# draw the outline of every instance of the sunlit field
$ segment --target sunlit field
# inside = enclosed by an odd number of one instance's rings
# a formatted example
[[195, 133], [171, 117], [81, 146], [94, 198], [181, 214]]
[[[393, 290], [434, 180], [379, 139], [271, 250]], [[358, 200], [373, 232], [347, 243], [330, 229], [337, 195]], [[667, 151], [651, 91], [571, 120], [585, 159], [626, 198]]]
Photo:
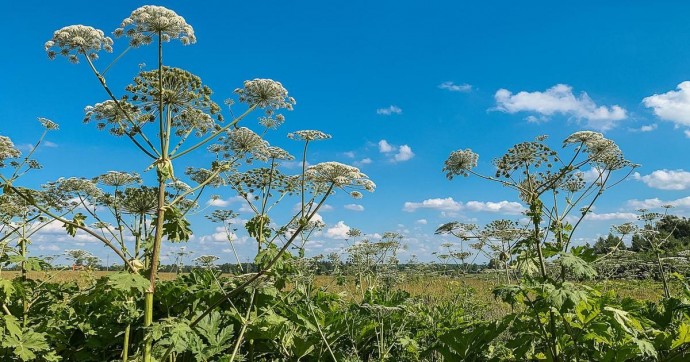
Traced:
[[690, 171], [685, 171], [690, 133], [690, 106], [688, 4], [519, 2], [282, 2], [173, 2], [129, 8], [128, 2], [60, 2], [50, 6], [30, 0], [5, 3], [6, 39], [0, 121], [0, 361], [245, 362], [282, 361], [384, 362], [517, 361], [690, 361]]

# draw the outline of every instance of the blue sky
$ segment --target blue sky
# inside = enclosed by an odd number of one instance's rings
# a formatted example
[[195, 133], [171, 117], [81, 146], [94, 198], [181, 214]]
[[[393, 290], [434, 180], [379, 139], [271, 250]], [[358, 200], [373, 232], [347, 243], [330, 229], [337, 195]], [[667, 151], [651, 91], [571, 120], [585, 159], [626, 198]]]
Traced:
[[[186, 68], [201, 77], [222, 103], [244, 79], [271, 78], [281, 82], [298, 102], [283, 126], [269, 135], [269, 141], [297, 153], [297, 146], [284, 136], [295, 130], [318, 129], [333, 135], [333, 140], [314, 144], [309, 163], [332, 160], [357, 165], [378, 184], [376, 192], [354, 201], [341, 193], [328, 202], [332, 209], [320, 213], [328, 227], [309, 246], [311, 254], [339, 249], [347, 243], [337, 238], [349, 225], [370, 234], [398, 231], [405, 235], [408, 246], [403, 259], [413, 253], [428, 261], [446, 239], [432, 234], [439, 224], [458, 219], [484, 223], [496, 218], [519, 218], [512, 203], [520, 200], [509, 190], [473, 178], [448, 181], [440, 169], [451, 150], [471, 148], [480, 155], [479, 170], [491, 172], [490, 161], [515, 144], [547, 133], [554, 148], [568, 135], [579, 130], [598, 130], [618, 143], [628, 159], [641, 165], [636, 176], [608, 192], [595, 209], [601, 220], [591, 220], [577, 232], [581, 243], [608, 231], [611, 224], [628, 221], [637, 207], [673, 203], [677, 214], [688, 216], [690, 179], [686, 156], [690, 150], [690, 86], [681, 83], [690, 80], [690, 25], [686, 18], [690, 5], [685, 2], [612, 1], [587, 1], [568, 4], [544, 1], [522, 2], [490, 1], [468, 3], [453, 1], [419, 2], [404, 1], [292, 2], [160, 2], [156, 3], [176, 11], [194, 27], [198, 43], [187, 47], [172, 42], [165, 52], [165, 64]], [[0, 16], [12, 34], [0, 60], [2, 69], [0, 133], [20, 145], [30, 144], [42, 131], [35, 117], [46, 117], [60, 124], [61, 130], [48, 136], [49, 145], [36, 154], [45, 167], [21, 180], [31, 187], [61, 176], [92, 177], [110, 170], [144, 171], [147, 165], [133, 146], [82, 123], [83, 107], [107, 99], [85, 63], [74, 65], [63, 59], [49, 61], [42, 46], [59, 27], [75, 24], [91, 25], [110, 34], [131, 11], [145, 3], [126, 1], [99, 4], [83, 1], [62, 2], [57, 7], [46, 7], [44, 2], [25, 1], [8, 3]], [[109, 86], [119, 91], [130, 81], [141, 63], [155, 64], [153, 47], [133, 50], [109, 73]], [[212, 242], [213, 228], [199, 214], [193, 218], [195, 237], [187, 246], [198, 254], [214, 253], [230, 262], [227, 242]], [[88, 249], [105, 259], [106, 250], [96, 244], [47, 233], [33, 247], [38, 255], [79, 247]], [[243, 259], [250, 257], [255, 247], [248, 242], [239, 245]], [[115, 40], [115, 54], [127, 47], [124, 39]], [[103, 54], [97, 64], [104, 66], [116, 55]], [[213, 190], [228, 200], [234, 195], [227, 191]], [[253, 118], [246, 125], [257, 129]]]

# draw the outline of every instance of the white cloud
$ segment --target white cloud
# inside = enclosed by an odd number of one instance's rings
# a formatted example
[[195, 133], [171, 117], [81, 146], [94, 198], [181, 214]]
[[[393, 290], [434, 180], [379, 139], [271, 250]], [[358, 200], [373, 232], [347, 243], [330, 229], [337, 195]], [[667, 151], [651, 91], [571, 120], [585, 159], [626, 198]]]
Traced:
[[614, 220], [633, 221], [637, 220], [637, 214], [629, 212], [621, 212], [605, 213], [599, 214], [591, 212], [586, 215], [585, 219], [593, 221], [607, 221]]
[[392, 152], [394, 149], [395, 148], [384, 139], [383, 139], [378, 142], [379, 152], [384, 153]]
[[419, 219], [415, 221], [417, 224], [424, 225], [428, 224], [427, 220], [425, 219]]
[[405, 202], [402, 211], [413, 212], [419, 209], [431, 209], [443, 211], [443, 216], [448, 216], [457, 217], [456, 211], [465, 210], [473, 212], [486, 212], [499, 213], [511, 215], [517, 215], [522, 213], [525, 209], [520, 203], [507, 201], [492, 202], [470, 201], [464, 204], [456, 201], [451, 197], [446, 198], [438, 198], [428, 199], [421, 202]]
[[472, 85], [468, 84], [455, 84], [455, 83], [451, 81], [447, 81], [442, 83], [438, 86], [438, 88], [446, 90], [453, 92], [468, 92], [472, 90]]
[[57, 148], [58, 146], [59, 145], [53, 142], [45, 140], [42, 144], [44, 147], [53, 148]]
[[364, 158], [364, 159], [357, 161], [354, 162], [354, 165], [357, 166], [361, 166], [370, 164], [374, 161], [371, 160], [371, 158]]
[[690, 81], [684, 81], [677, 86], [677, 91], [671, 91], [661, 94], [657, 94], [647, 97], [642, 100], [643, 104], [648, 108], [652, 108], [655, 115], [664, 120], [670, 121], [681, 126], [690, 126]]
[[690, 173], [681, 169], [673, 170], [661, 169], [663, 170], [657, 170], [648, 175], [642, 176], [637, 172], [633, 176], [635, 179], [643, 182], [648, 186], [652, 188], [666, 190], [684, 190], [690, 187]]
[[518, 215], [522, 213], [525, 209], [520, 203], [516, 202], [503, 201], [497, 202], [488, 202], [470, 201], [465, 204], [466, 209], [471, 211], [480, 212], [486, 212], [499, 213], [513, 215]]
[[399, 147], [398, 151], [394, 156], [394, 160], [400, 162], [406, 161], [409, 160], [415, 156], [415, 155], [412, 150], [408, 145], [403, 145]]
[[655, 130], [659, 127], [658, 126], [655, 122], [655, 124], [647, 125], [645, 125], [639, 128], [638, 131], [643, 132], [650, 132]]
[[[561, 114], [588, 121], [586, 126], [600, 130], [607, 130], [613, 128], [616, 122], [627, 118], [626, 110], [617, 105], [609, 106], [598, 106], [584, 91], [578, 96], [573, 94], [571, 86], [564, 84], [558, 84], [542, 92], [530, 92], [522, 91], [516, 94], [506, 89], [499, 89], [495, 94], [495, 99], [497, 103], [496, 109], [510, 114], [525, 111], [538, 113], [544, 120], [555, 114]], [[527, 119], [533, 122], [539, 120], [539, 118], [534, 117]]]
[[215, 228], [214, 233], [207, 235], [201, 236], [199, 239], [202, 244], [209, 241], [218, 242], [222, 242], [233, 241], [237, 240], [237, 235], [231, 232], [230, 234], [227, 233], [224, 227], [220, 226]]
[[639, 209], [656, 209], [668, 205], [679, 208], [690, 208], [690, 196], [674, 200], [663, 200], [656, 198], [641, 200], [634, 199], [627, 202], [628, 206], [632, 208]]
[[[212, 198], [207, 201], [207, 205], [221, 208], [225, 208], [229, 206], [234, 203], [240, 203], [239, 209], [234, 211], [243, 212], [251, 212], [253, 211], [250, 206], [245, 199], [240, 196], [233, 196], [235, 197], [230, 197], [226, 199], [216, 198]], [[253, 196], [249, 193], [248, 197], [250, 200]]]
[[404, 204], [403, 211], [412, 212], [416, 211], [417, 209], [424, 208], [439, 210], [444, 211], [458, 211], [462, 208], [462, 204], [458, 202], [454, 201], [452, 197], [446, 198], [438, 198], [428, 199], [423, 201], [419, 203], [411, 202], [405, 202]]
[[348, 152], [344, 152], [343, 155], [348, 158], [353, 158], [355, 157], [355, 153], [352, 151], [346, 151]]
[[364, 211], [364, 206], [357, 204], [348, 204], [344, 206], [345, 209], [353, 211], [357, 211], [359, 212]]
[[690, 130], [684, 130], [684, 133], [687, 138], [690, 138]]
[[592, 182], [598, 180], [601, 176], [601, 170], [597, 170], [596, 168], [591, 168], [588, 170], [578, 172], [581, 174], [582, 178], [585, 182]]
[[409, 160], [415, 156], [415, 155], [410, 146], [406, 145], [398, 146], [393, 145], [389, 143], [384, 139], [381, 139], [378, 143], [379, 152], [386, 154], [396, 153], [389, 155], [389, 160], [393, 162], [403, 162]]
[[339, 221], [332, 227], [327, 229], [325, 235], [330, 238], [335, 239], [347, 239], [348, 237], [347, 233], [349, 232], [350, 228], [350, 227], [345, 224], [344, 221]]
[[377, 109], [376, 113], [380, 115], [384, 115], [388, 116], [394, 114], [398, 114], [396, 115], [402, 114], [402, 109], [394, 105], [391, 105], [390, 107]]

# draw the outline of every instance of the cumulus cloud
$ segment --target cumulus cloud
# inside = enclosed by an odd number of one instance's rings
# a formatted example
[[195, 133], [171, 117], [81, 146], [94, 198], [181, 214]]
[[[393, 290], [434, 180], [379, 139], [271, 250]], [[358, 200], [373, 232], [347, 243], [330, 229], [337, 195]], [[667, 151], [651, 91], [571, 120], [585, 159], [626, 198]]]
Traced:
[[394, 105], [391, 105], [391, 106], [384, 108], [377, 109], [376, 113], [380, 115], [382, 115], [389, 116], [394, 114], [398, 115], [402, 114], [402, 109]]
[[664, 120], [670, 121], [679, 126], [690, 126], [690, 81], [684, 81], [677, 86], [677, 91], [672, 90], [665, 93], [652, 95], [643, 99], [643, 103], [647, 108], [652, 108], [655, 115]]
[[395, 148], [384, 139], [383, 139], [378, 142], [379, 151], [382, 153], [388, 153], [393, 151], [394, 149]]
[[597, 214], [598, 213], [589, 212], [585, 217], [585, 219], [593, 221], [607, 221], [616, 220], [629, 221], [633, 221], [637, 220], [637, 214], [629, 212], [617, 212]]
[[518, 215], [525, 211], [524, 206], [517, 202], [504, 201], [494, 202], [469, 201], [466, 203], [456, 201], [451, 197], [446, 198], [435, 198], [424, 200], [421, 202], [405, 202], [402, 211], [413, 212], [419, 209], [432, 209], [442, 211], [446, 215], [458, 216], [454, 212], [465, 210], [473, 212], [484, 212], [499, 213], [511, 215]]
[[403, 162], [409, 160], [415, 156], [414, 153], [409, 145], [396, 146], [389, 143], [384, 139], [383, 139], [378, 142], [379, 153], [380, 152], [388, 155], [390, 161], [395, 162]]
[[403, 211], [412, 212], [422, 208], [432, 209], [444, 211], [458, 211], [462, 209], [462, 204], [456, 201], [451, 197], [446, 198], [434, 198], [425, 200], [421, 202], [405, 202], [404, 204]]
[[425, 219], [419, 219], [414, 222], [421, 225], [424, 225], [428, 224], [428, 221]]
[[237, 240], [237, 235], [231, 232], [230, 234], [227, 233], [224, 227], [220, 226], [221, 227], [216, 227], [213, 233], [208, 235], [204, 235], [199, 238], [200, 242], [203, 243], [211, 241], [214, 242], [222, 242], [233, 241]]
[[325, 234], [327, 238], [338, 239], [347, 239], [348, 237], [347, 233], [349, 232], [350, 228], [350, 227], [345, 224], [344, 221], [339, 221], [334, 226], [327, 229]]
[[654, 198], [642, 200], [633, 199], [628, 201], [627, 203], [629, 207], [637, 209], [656, 209], [661, 208], [668, 205], [673, 207], [680, 208], [690, 208], [690, 196], [674, 200], [662, 200], [658, 198]]
[[520, 203], [516, 202], [503, 201], [497, 202], [488, 202], [470, 201], [465, 204], [465, 208], [468, 210], [478, 212], [486, 212], [499, 213], [513, 215], [517, 215], [522, 213], [525, 209]]
[[650, 174], [642, 176], [638, 173], [633, 174], [634, 179], [641, 181], [651, 188], [666, 190], [684, 190], [690, 187], [690, 173], [681, 169], [673, 170], [662, 169], [654, 171]]
[[472, 85], [468, 84], [455, 84], [454, 82], [450, 81], [446, 81], [437, 86], [439, 87], [438, 88], [446, 90], [453, 92], [470, 92], [472, 89]]
[[409, 160], [415, 156], [415, 155], [411, 148], [407, 145], [403, 145], [399, 147], [398, 151], [394, 156], [393, 160], [400, 162]]
[[344, 206], [345, 209], [353, 211], [357, 211], [359, 212], [364, 211], [364, 206], [357, 204], [348, 204]]
[[642, 132], [650, 132], [655, 130], [659, 127], [658, 126], [655, 122], [654, 124], [641, 126], [637, 131]]
[[359, 167], [365, 165], [371, 164], [373, 161], [370, 159], [372, 158], [365, 158], [354, 162], [354, 165]]
[[547, 119], [554, 114], [561, 114], [580, 120], [585, 120], [588, 127], [600, 130], [607, 130], [613, 128], [616, 122], [627, 118], [627, 111], [618, 105], [608, 106], [598, 106], [584, 91], [578, 96], [573, 94], [571, 86], [564, 84], [558, 84], [542, 92], [530, 92], [522, 91], [516, 94], [506, 89], [500, 89], [495, 93], [496, 109], [507, 113], [528, 112], [538, 113], [539, 117], [530, 116], [527, 120], [534, 122]]

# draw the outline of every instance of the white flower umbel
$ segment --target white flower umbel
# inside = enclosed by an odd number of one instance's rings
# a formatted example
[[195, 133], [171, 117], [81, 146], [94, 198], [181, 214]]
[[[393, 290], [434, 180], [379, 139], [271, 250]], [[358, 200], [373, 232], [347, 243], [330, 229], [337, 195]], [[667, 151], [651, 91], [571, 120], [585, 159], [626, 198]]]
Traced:
[[102, 49], [108, 52], [112, 52], [113, 41], [110, 37], [106, 37], [102, 31], [89, 26], [81, 25], [71, 25], [58, 30], [54, 32], [52, 39], [45, 43], [45, 49], [49, 58], [54, 59], [58, 54], [67, 57], [70, 62], [74, 63], [78, 63], [78, 55], [81, 54], [92, 59], [98, 59], [97, 52]]
[[38, 120], [46, 130], [59, 130], [59, 125], [56, 123], [46, 118], [39, 117]]
[[[323, 162], [309, 167], [306, 171], [306, 175], [309, 180], [317, 185], [325, 185], [327, 186], [332, 184], [334, 188], [347, 189], [362, 189], [371, 192], [375, 190], [376, 185], [372, 181], [368, 179], [368, 176], [355, 167], [336, 162]], [[362, 194], [354, 194], [353, 197], [356, 198]]]
[[251, 106], [256, 106], [265, 109], [269, 112], [278, 109], [285, 109], [292, 110], [294, 104], [296, 103], [294, 98], [288, 96], [287, 90], [283, 87], [281, 83], [270, 79], [256, 79], [244, 81], [244, 88], [238, 88], [234, 91], [239, 97], [239, 101], [247, 104]]
[[172, 39], [180, 39], [183, 45], [195, 44], [196, 40], [192, 26], [186, 23], [185, 19], [174, 12], [164, 7], [147, 5], [134, 10], [129, 17], [123, 20], [120, 27], [114, 31], [115, 36], [119, 37], [124, 35], [130, 39], [130, 46], [135, 47], [150, 44], [155, 36], [160, 35], [161, 41], [168, 42]]
[[0, 167], [4, 167], [4, 161], [8, 159], [20, 157], [21, 153], [15, 146], [9, 137], [0, 136]]
[[449, 157], [445, 162], [445, 167], [441, 170], [446, 172], [447, 179], [451, 179], [457, 175], [468, 176], [468, 171], [477, 166], [478, 154], [474, 153], [471, 149], [466, 149], [464, 150], [458, 150], [451, 153]]
[[292, 133], [288, 133], [288, 139], [299, 140], [309, 141], [316, 140], [320, 140], [331, 139], [332, 136], [321, 131], [315, 130], [299, 130], [301, 131], [296, 131]]
[[133, 184], [138, 184], [142, 182], [141, 177], [136, 173], [131, 173], [116, 171], [108, 171], [108, 172], [95, 178], [94, 181], [95, 181], [104, 185], [116, 187], [132, 185]]

